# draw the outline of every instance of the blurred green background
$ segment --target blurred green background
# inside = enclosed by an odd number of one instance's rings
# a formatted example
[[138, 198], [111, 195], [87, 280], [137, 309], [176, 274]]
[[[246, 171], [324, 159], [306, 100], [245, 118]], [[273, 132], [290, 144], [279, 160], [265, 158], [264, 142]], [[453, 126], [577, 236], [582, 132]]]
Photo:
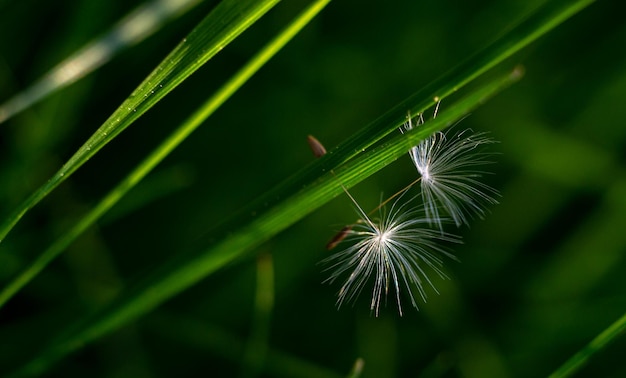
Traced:
[[[626, 311], [626, 172], [623, 168], [626, 142], [626, 24], [617, 1], [597, 2], [497, 68], [498, 72], [522, 63], [527, 71], [523, 80], [492, 99], [463, 121], [463, 127], [490, 132], [500, 143], [494, 147], [498, 161], [487, 181], [503, 195], [488, 217], [458, 231], [465, 241], [453, 250], [462, 263], [446, 262], [447, 282], [433, 277], [440, 294], [433, 293], [415, 312], [404, 297], [405, 317], [399, 317], [392, 297], [377, 319], [369, 312], [369, 292], [364, 292], [353, 306], [335, 307], [338, 285], [321, 284], [328, 274], [318, 262], [328, 256], [324, 244], [355, 216], [347, 197], [340, 196], [264, 245], [257, 252], [223, 269], [136, 322], [71, 355], [50, 371], [49, 376], [145, 377], [196, 376], [346, 376], [357, 357], [365, 361], [362, 377], [521, 377], [546, 376]], [[107, 216], [0, 311], [0, 371], [32, 356], [41, 343], [105, 304], [146, 271], [197, 241], [213, 226], [313, 160], [305, 139], [312, 133], [330, 149], [411, 94], [490, 42], [541, 2], [515, 1], [397, 1], [370, 5], [336, 0]], [[6, 216], [53, 174], [216, 3], [207, 0], [142, 43], [126, 51], [98, 71], [0, 125], [0, 216]], [[285, 0], [103, 150], [22, 220], [0, 248], [0, 285], [9, 280], [109, 190], [190, 113], [308, 3]], [[0, 103], [19, 92], [68, 55], [102, 33], [141, 2], [124, 2], [0, 0]], [[390, 195], [415, 179], [416, 173], [407, 155], [351, 191], [366, 209], [376, 206], [382, 193]], [[578, 376], [626, 377], [625, 340], [620, 338], [592, 359]], [[274, 303], [269, 315], [254, 309], [258, 265], [268, 275], [267, 262], [273, 263]]]

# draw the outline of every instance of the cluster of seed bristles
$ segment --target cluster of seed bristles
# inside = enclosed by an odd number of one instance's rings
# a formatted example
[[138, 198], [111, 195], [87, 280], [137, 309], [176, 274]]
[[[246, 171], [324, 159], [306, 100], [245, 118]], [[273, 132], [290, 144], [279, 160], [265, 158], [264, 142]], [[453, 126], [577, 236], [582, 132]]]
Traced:
[[[394, 291], [399, 313], [403, 314], [401, 302], [401, 290], [405, 288], [413, 306], [417, 308], [413, 287], [424, 302], [427, 298], [426, 285], [437, 291], [428, 274], [430, 270], [443, 279], [447, 278], [442, 268], [445, 258], [456, 259], [443, 245], [447, 243], [460, 243], [460, 238], [444, 230], [444, 224], [453, 223], [458, 227], [465, 225], [474, 217], [483, 218], [487, 210], [486, 206], [497, 203], [498, 192], [480, 180], [486, 172], [479, 169], [483, 165], [491, 163], [489, 157], [492, 153], [485, 152], [482, 147], [496, 142], [483, 132], [474, 132], [470, 129], [455, 131], [456, 125], [447, 132], [436, 132], [407, 151], [419, 174], [418, 179], [398, 193], [388, 211], [384, 205], [377, 208], [378, 216], [373, 218], [363, 210], [349, 192], [343, 189], [353, 204], [359, 217], [358, 221], [343, 228], [327, 245], [329, 251], [341, 243], [349, 243], [348, 247], [324, 260], [332, 272], [327, 281], [333, 282], [348, 273], [347, 278], [339, 291], [337, 306], [356, 299], [373, 275], [374, 284], [370, 306], [371, 311], [378, 316], [381, 303], [388, 296], [390, 289]], [[399, 130], [404, 133], [425, 123], [421, 114], [414, 118], [408, 113], [406, 122]], [[327, 151], [314, 137], [309, 136], [309, 143], [316, 156], [322, 156]], [[408, 195], [413, 185], [419, 181], [421, 195]], [[422, 201], [421, 205], [414, 204], [420, 196]]]

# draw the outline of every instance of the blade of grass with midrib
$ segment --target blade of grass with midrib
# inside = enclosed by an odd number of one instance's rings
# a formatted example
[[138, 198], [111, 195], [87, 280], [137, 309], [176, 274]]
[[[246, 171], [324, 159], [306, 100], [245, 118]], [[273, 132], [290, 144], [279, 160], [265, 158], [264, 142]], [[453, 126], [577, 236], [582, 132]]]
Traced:
[[[331, 149], [325, 157], [329, 166], [348, 161], [388, 135], [404, 122], [408, 110], [412, 114], [420, 114], [440, 101], [448, 97], [489, 70], [505, 60], [583, 9], [596, 0], [556, 0], [549, 1], [525, 17], [498, 39], [437, 79], [431, 82], [372, 122], [339, 145]], [[280, 198], [280, 193], [300, 189], [296, 187], [287, 188], [291, 181], [285, 181], [282, 185], [275, 187], [272, 194], [261, 200], [254, 202], [257, 212], [274, 203]], [[300, 178], [314, 173], [309, 171], [299, 171]]]
[[25, 214], [102, 148], [160, 100], [255, 22], [281, 0], [224, 0], [172, 51], [105, 122], [51, 178], [20, 205], [0, 226], [0, 243]]

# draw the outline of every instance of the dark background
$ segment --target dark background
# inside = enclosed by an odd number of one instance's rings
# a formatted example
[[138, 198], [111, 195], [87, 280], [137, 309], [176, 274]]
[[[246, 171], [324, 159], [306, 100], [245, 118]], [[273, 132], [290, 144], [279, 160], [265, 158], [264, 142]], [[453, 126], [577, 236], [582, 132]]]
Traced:
[[[626, 312], [626, 215], [626, 173], [623, 169], [626, 134], [626, 23], [616, 1], [594, 4], [506, 62], [495, 71], [523, 64], [527, 73], [523, 79], [465, 118], [462, 126], [489, 133], [501, 143], [493, 146], [498, 158], [487, 181], [503, 195], [487, 217], [459, 230], [465, 243], [453, 248], [461, 263], [447, 262], [445, 269], [452, 280], [433, 278], [440, 294], [430, 291], [428, 300], [415, 312], [404, 297], [405, 316], [399, 317], [392, 297], [377, 319], [369, 311], [369, 292], [364, 292], [353, 306], [334, 307], [339, 285], [321, 284], [328, 274], [319, 262], [330, 254], [323, 246], [354, 214], [347, 197], [338, 197], [255, 251], [272, 259], [275, 273], [275, 302], [269, 326], [267, 367], [261, 376], [298, 376], [276, 352], [296, 358], [296, 370], [314, 376], [346, 375], [357, 357], [365, 359], [364, 377], [421, 376], [526, 377], [547, 375]], [[494, 39], [541, 1], [396, 1], [370, 5], [336, 0], [97, 225], [75, 242], [69, 250], [0, 311], [0, 367], [32, 355], [41, 341], [111, 300], [131, 280], [190, 245], [207, 230], [313, 160], [305, 138], [312, 133], [330, 149]], [[215, 273], [138, 321], [66, 358], [50, 372], [51, 376], [151, 377], [243, 375], [244, 346], [253, 331], [256, 259], [251, 255]], [[6, 216], [55, 172], [214, 5], [207, 1], [144, 42], [124, 52], [97, 72], [0, 125], [0, 216]], [[6, 282], [110, 189], [307, 3], [285, 0], [105, 148], [23, 219], [0, 248], [0, 282]], [[140, 2], [0, 0], [0, 102], [24, 88], [69, 54], [106, 30]], [[390, 195], [417, 177], [407, 156], [353, 189], [364, 208], [374, 208], [382, 193]], [[597, 355], [579, 376], [625, 376], [624, 339], [619, 339]]]

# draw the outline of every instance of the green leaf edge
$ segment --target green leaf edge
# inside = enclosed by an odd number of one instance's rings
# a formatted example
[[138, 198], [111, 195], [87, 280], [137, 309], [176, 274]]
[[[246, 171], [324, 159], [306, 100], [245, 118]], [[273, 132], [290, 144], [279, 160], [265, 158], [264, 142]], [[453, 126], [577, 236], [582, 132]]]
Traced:
[[592, 356], [626, 331], [626, 313], [597, 336], [587, 345], [582, 349], [571, 357], [551, 374], [550, 374], [549, 378], [562, 378], [571, 376], [578, 371], [581, 367], [585, 365]]
[[190, 33], [151, 73], [131, 94], [122, 104], [54, 175], [19, 206], [0, 226], [0, 244], [8, 234], [25, 214], [100, 150], [195, 71], [214, 56], [281, 0], [223, 0]]

